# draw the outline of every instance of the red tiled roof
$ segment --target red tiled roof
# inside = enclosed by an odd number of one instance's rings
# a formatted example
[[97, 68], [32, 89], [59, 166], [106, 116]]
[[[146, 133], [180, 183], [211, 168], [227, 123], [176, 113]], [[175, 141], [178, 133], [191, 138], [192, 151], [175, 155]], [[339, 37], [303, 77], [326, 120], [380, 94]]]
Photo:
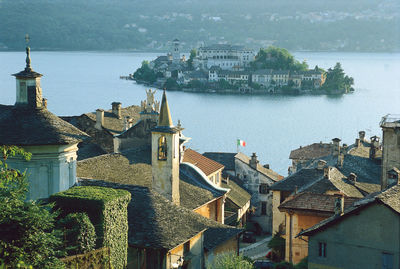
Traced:
[[187, 162], [192, 164], [196, 166], [201, 170], [208, 176], [218, 171], [219, 170], [224, 168], [225, 167], [221, 164], [204, 156], [201, 154], [193, 150], [188, 148], [189, 149], [186, 149], [184, 153], [183, 162]]
[[[282, 211], [290, 210], [309, 211], [318, 211], [323, 212], [334, 213], [334, 206], [337, 196], [331, 195], [310, 193], [304, 192], [297, 195], [292, 198], [289, 198], [282, 203], [278, 208]], [[355, 198], [345, 197], [343, 202], [345, 203], [344, 208], [350, 207], [355, 201], [359, 200], [359, 198]]]

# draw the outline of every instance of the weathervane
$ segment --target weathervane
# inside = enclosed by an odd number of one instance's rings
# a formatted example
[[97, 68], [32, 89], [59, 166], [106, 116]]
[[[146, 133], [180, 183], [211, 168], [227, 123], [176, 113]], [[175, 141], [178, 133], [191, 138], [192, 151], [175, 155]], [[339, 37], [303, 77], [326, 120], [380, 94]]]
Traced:
[[28, 34], [25, 35], [26, 47], [26, 55], [27, 53], [26, 60], [26, 66], [25, 70], [28, 71], [32, 71], [31, 67], [30, 50], [30, 46], [29, 48], [28, 44], [30, 40], [30, 38]]

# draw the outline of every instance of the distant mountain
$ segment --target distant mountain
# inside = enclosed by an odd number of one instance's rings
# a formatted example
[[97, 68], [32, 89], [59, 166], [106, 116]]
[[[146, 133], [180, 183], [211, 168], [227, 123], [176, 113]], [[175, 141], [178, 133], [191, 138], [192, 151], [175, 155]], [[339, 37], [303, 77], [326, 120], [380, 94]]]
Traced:
[[202, 44], [221, 43], [239, 43], [254, 48], [266, 47], [272, 45], [294, 50], [337, 51], [400, 51], [400, 2], [396, 0], [339, 0], [331, 1], [309, 0], [298, 1], [294, 0], [178, 0], [20, 0], [0, 0], [0, 50], [21, 50], [25, 46], [23, 37], [28, 32], [31, 37], [31, 45], [32, 49], [51, 50], [168, 50], [170, 41], [176, 38], [180, 39], [185, 50]]

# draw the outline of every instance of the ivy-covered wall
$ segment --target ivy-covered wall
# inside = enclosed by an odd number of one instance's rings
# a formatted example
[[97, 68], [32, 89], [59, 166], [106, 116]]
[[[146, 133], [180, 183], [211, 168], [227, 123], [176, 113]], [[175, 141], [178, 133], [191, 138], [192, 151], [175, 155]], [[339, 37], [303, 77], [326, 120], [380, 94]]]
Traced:
[[131, 195], [128, 191], [124, 190], [92, 186], [77, 186], [66, 191], [55, 194], [50, 197], [50, 201], [55, 203], [55, 209], [60, 209], [60, 218], [70, 213], [77, 212], [86, 212], [96, 229], [97, 241], [96, 248], [107, 247], [110, 249], [110, 257], [113, 268], [117, 269], [125, 267], [127, 263], [128, 231], [127, 206], [131, 199]]

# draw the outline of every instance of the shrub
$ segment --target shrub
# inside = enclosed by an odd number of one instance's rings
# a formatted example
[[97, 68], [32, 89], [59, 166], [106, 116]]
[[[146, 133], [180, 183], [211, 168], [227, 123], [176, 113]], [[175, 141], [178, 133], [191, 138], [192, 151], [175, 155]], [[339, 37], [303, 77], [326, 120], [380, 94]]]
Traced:
[[276, 233], [270, 241], [269, 240], [268, 247], [272, 249], [273, 255], [273, 261], [279, 262], [279, 261], [283, 260], [285, 252], [285, 239], [280, 236], [280, 233]]
[[97, 239], [96, 247], [109, 247], [111, 262], [114, 268], [124, 268], [127, 263], [128, 233], [127, 207], [131, 197], [130, 193], [125, 190], [91, 186], [78, 186], [70, 189], [66, 191], [55, 194], [50, 197], [50, 201], [55, 202], [55, 208], [61, 210], [61, 216], [65, 216], [70, 213], [81, 212], [86, 212], [95, 227]]
[[222, 253], [224, 254], [220, 254], [216, 255], [212, 263], [207, 265], [207, 269], [253, 269], [253, 262], [249, 261], [249, 258], [239, 255], [239, 256], [234, 253]]
[[94, 249], [96, 241], [95, 229], [88, 216], [84, 213], [71, 213], [64, 218], [60, 220], [58, 224], [59, 228], [64, 231], [64, 243], [66, 251], [70, 255], [82, 254], [90, 251]]
[[294, 266], [295, 269], [308, 269], [308, 257], [306, 257], [302, 259], [299, 263]]
[[294, 269], [294, 268], [293, 264], [285, 261], [283, 262], [281, 262], [274, 265], [274, 269]]

